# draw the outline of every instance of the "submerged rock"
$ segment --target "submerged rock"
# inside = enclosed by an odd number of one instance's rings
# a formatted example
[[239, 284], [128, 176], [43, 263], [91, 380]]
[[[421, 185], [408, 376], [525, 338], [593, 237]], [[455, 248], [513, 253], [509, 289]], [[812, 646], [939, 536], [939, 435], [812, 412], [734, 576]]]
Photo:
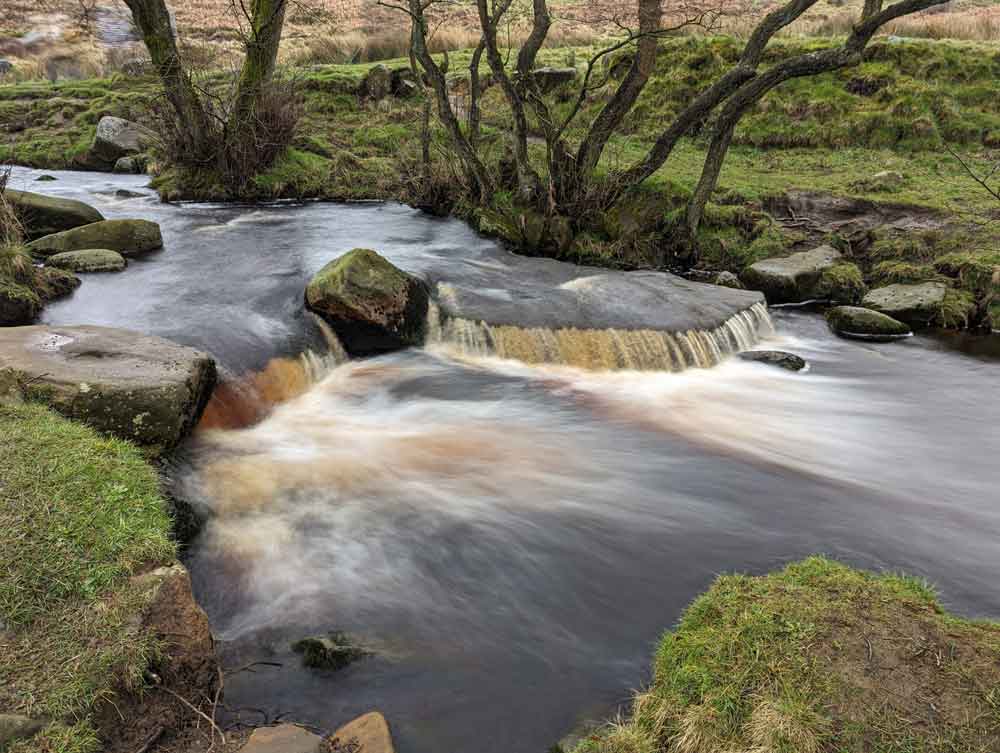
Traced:
[[49, 174], [43, 174], [34, 179], [37, 182], [48, 182], [55, 181], [58, 179], [54, 176]]
[[78, 273], [113, 272], [122, 271], [126, 266], [126, 259], [118, 252], [108, 249], [86, 249], [84, 250], [64, 252], [56, 254], [47, 258], [45, 265]]
[[194, 427], [210, 395], [216, 379], [215, 363], [207, 354], [163, 339], [125, 330], [93, 326], [48, 327], [30, 326], [0, 329], [0, 393], [13, 393], [45, 403], [61, 414], [139, 444], [149, 455], [159, 455], [173, 448]]
[[739, 353], [737, 357], [745, 361], [757, 362], [782, 368], [791, 371], [801, 371], [807, 366], [807, 362], [802, 358], [794, 354], [782, 351], [768, 350], [761, 350], [759, 351], [746, 351]]
[[[255, 729], [244, 746], [240, 749], [241, 753], [323, 753], [326, 749], [322, 738], [315, 734], [297, 725], [286, 723], [271, 727], [262, 727]], [[361, 753], [360, 748], [351, 753]]]
[[84, 202], [50, 196], [7, 188], [4, 192], [4, 196], [11, 205], [24, 227], [28, 238], [35, 239], [104, 220], [103, 215], [97, 210]]
[[119, 158], [113, 165], [112, 172], [120, 174], [141, 174], [145, 172], [145, 164], [146, 160], [140, 155]]
[[896, 284], [873, 290], [866, 295], [862, 302], [863, 306], [890, 316], [915, 327], [928, 326], [939, 317], [947, 291], [947, 285], [937, 282], [927, 282], [919, 284]]
[[827, 311], [826, 319], [831, 329], [837, 334], [844, 337], [880, 341], [888, 341], [906, 337], [912, 334], [909, 326], [885, 314], [866, 308], [851, 306], [840, 306]]
[[159, 225], [150, 221], [138, 219], [123, 219], [121, 220], [104, 220], [40, 238], [28, 244], [28, 248], [35, 254], [43, 256], [50, 256], [57, 253], [99, 248], [116, 251], [126, 257], [160, 248], [163, 244]]
[[155, 134], [143, 126], [121, 118], [110, 116], [101, 117], [97, 125], [93, 142], [90, 149], [90, 161], [96, 165], [111, 169], [120, 158], [138, 154], [146, 150], [155, 140]]
[[324, 266], [309, 282], [305, 294], [306, 306], [330, 323], [349, 353], [359, 355], [379, 353], [422, 344], [429, 301], [427, 289], [423, 282], [397, 268], [374, 251], [367, 249], [355, 249]]
[[330, 746], [333, 753], [394, 753], [394, 748], [388, 724], [383, 714], [377, 711], [372, 711], [357, 718], [339, 728], [330, 738]]
[[305, 638], [292, 644], [293, 651], [302, 655], [302, 661], [304, 666], [317, 669], [338, 670], [359, 659], [371, 654], [368, 651], [354, 644], [348, 636], [341, 632], [335, 632], [327, 636], [321, 636]]
[[741, 278], [747, 287], [764, 293], [769, 303], [783, 303], [802, 302], [823, 296], [821, 292], [817, 289], [824, 272], [836, 265], [841, 258], [840, 252], [828, 245], [823, 245], [809, 251], [801, 252], [784, 257], [769, 259], [754, 263], [742, 273]]

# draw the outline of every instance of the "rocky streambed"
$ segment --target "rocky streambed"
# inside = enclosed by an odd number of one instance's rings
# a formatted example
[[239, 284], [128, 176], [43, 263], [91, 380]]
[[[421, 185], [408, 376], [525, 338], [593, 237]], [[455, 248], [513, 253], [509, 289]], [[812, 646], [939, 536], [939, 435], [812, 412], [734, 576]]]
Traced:
[[[498, 344], [542, 340], [554, 330], [712, 332], [760, 304], [756, 292], [712, 290], [662, 275], [619, 275], [515, 257], [456, 221], [432, 219], [399, 205], [161, 205], [137, 177], [59, 173], [45, 191], [93, 204], [105, 218], [141, 217], [159, 223], [164, 248], [131, 257], [125, 272], [90, 275], [72, 296], [47, 305], [41, 320], [57, 334], [70, 325], [124, 327], [207, 353], [227, 383], [254, 371], [260, 394], [282, 394], [283, 401], [240, 429], [204, 428], [183, 444], [170, 469], [175, 493], [195, 506], [207, 522], [186, 556], [197, 599], [207, 612], [226, 668], [254, 667], [226, 677], [228, 720], [295, 719], [328, 732], [375, 707], [385, 712], [400, 750], [544, 750], [581, 721], [605, 717], [645, 680], [651, 644], [719, 570], [761, 571], [817, 550], [865, 567], [902, 569], [935, 579], [949, 605], [964, 614], [997, 614], [995, 541], [1000, 525], [989, 499], [998, 481], [992, 433], [997, 363], [985, 337], [962, 349], [924, 334], [885, 344], [837, 339], [815, 314], [781, 309], [760, 347], [797, 352], [810, 363], [804, 374], [712, 355], [716, 368], [665, 372], [584, 370], [569, 356], [554, 364], [498, 357]], [[426, 287], [428, 332], [434, 307], [442, 336], [426, 346], [347, 363], [325, 362], [292, 390], [278, 360], [328, 348], [323, 329], [302, 304], [307, 281], [352, 248], [371, 248]], [[370, 655], [336, 672], [304, 666], [292, 643], [336, 630], [364, 644]], [[568, 341], [545, 344], [571, 354], [580, 343]], [[35, 173], [17, 170], [15, 179], [29, 184]]]

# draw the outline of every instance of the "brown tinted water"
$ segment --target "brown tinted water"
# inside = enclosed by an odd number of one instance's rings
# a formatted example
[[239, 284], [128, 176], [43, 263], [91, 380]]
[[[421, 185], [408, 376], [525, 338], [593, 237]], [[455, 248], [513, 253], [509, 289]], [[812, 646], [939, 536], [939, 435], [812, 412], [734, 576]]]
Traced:
[[[343, 250], [358, 245], [383, 250], [400, 265], [478, 258], [483, 285], [504, 253], [457, 222], [436, 220], [396, 205], [164, 206], [151, 199], [113, 199], [115, 187], [139, 185], [131, 178], [61, 173], [44, 188], [94, 202], [109, 216], [148, 216], [162, 224], [167, 247], [118, 275], [90, 276], [73, 297], [48, 309], [48, 321], [128, 326], [196, 345], [214, 353], [235, 384], [254, 387], [258, 407], [199, 432], [174, 470], [179, 490], [213, 516], [187, 558], [228, 667], [271, 661], [227, 678], [226, 703], [246, 720], [283, 715], [327, 729], [374, 707], [387, 713], [401, 753], [543, 751], [582, 719], [604, 717], [646, 681], [654, 642], [717, 573], [732, 570], [761, 572], [811, 553], [825, 553], [859, 566], [905, 570], [936, 582], [946, 605], [965, 615], [1000, 617], [1000, 430], [1000, 367], [994, 338], [920, 336], [888, 345], [836, 340], [815, 313], [772, 311], [776, 332], [761, 345], [790, 350], [809, 359], [809, 372], [797, 374], [729, 358], [714, 368], [676, 372], [598, 371], [496, 358], [454, 341], [367, 361], [305, 367], [301, 353], [326, 354], [324, 334], [301, 310], [301, 291], [309, 275]], [[375, 655], [334, 675], [303, 669], [288, 646], [296, 637], [343, 629], [375, 649]]]

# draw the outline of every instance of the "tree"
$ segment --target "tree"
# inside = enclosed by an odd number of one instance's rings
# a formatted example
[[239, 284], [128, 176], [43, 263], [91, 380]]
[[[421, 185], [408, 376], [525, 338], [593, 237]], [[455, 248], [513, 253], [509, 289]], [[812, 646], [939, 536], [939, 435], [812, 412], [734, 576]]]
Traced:
[[267, 166], [284, 144], [267, 144], [263, 150], [259, 138], [261, 130], [276, 130], [264, 113], [268, 88], [272, 80], [286, 12], [287, 0], [251, 0], [249, 8], [240, 0], [234, 0], [233, 11], [239, 23], [245, 54], [230, 100], [220, 109], [212, 105], [218, 99], [195, 85], [189, 71], [185, 70], [170, 15], [164, 0], [125, 0], [142, 35], [174, 116], [173, 136], [178, 140], [175, 150], [187, 164], [197, 166], [216, 165], [223, 175], [237, 184], [248, 177], [247, 173]]
[[[530, 31], [512, 67], [506, 63], [498, 41], [498, 29], [511, 7], [511, 0], [476, 0], [481, 36], [477, 57], [484, 52], [494, 80], [500, 85], [512, 114], [510, 136], [519, 199], [551, 215], [577, 217], [614, 204], [628, 190], [640, 184], [664, 166], [681, 138], [714, 115], [708, 150], [699, 180], [686, 209], [683, 227], [693, 263], [697, 252], [696, 238], [706, 204], [714, 190], [737, 124], [770, 90], [794, 78], [812, 76], [861, 63], [863, 51], [879, 29], [892, 20], [944, 3], [948, 0], [900, 0], [885, 7], [883, 0], [867, 0], [847, 40], [824, 50], [790, 56], [762, 70], [763, 56], [775, 34], [796, 21], [820, 0], [789, 0], [762, 18], [751, 33], [736, 64], [691, 101], [664, 129], [643, 159], [599, 182], [594, 174], [612, 135], [619, 130], [651, 78], [661, 37], [687, 27], [713, 28], [725, 12], [724, 0], [713, 6], [697, 0], [671, 4], [666, 24], [661, 0], [636, 0], [631, 24], [619, 15], [612, 20], [622, 32], [619, 39], [591, 56], [568, 115], [557, 122], [533, 73], [538, 53], [546, 39], [553, 19], [546, 0], [531, 0]], [[446, 80], [426, 47], [427, 16], [442, 0], [409, 0], [403, 9], [411, 17], [412, 43], [418, 60], [436, 92], [438, 114], [459, 157], [482, 197], [491, 196], [494, 182], [480, 152], [478, 141], [478, 86], [474, 76], [469, 127], [464, 131], [449, 102]], [[628, 70], [573, 148], [567, 136], [570, 126], [584, 111], [587, 100], [612, 82], [600, 64], [611, 56], [626, 50], [632, 53]], [[528, 147], [528, 112], [538, 121], [545, 141], [545, 170], [534, 165]]]

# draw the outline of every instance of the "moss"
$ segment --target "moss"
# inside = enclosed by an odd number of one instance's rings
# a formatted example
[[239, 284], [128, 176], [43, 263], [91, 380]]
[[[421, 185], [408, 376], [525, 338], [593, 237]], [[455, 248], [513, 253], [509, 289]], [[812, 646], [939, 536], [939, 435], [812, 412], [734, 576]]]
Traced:
[[148, 602], [149, 593], [129, 578], [147, 566], [173, 560], [176, 550], [169, 537], [170, 518], [154, 472], [135, 447], [123, 441], [102, 437], [92, 430], [55, 415], [40, 405], [4, 405], [0, 405], [0, 428], [6, 440], [0, 448], [0, 568], [6, 576], [0, 582], [0, 618], [8, 629], [7, 640], [0, 642], [0, 666], [4, 666], [4, 681], [0, 686], [0, 707], [11, 712], [75, 721], [57, 722], [21, 749], [87, 753], [98, 750], [88, 716], [97, 701], [121, 686], [135, 688], [141, 684], [143, 671], [158, 648], [151, 638], [136, 630], [137, 618]]
[[274, 165], [266, 172], [254, 178], [254, 187], [261, 197], [273, 198], [290, 197], [311, 197], [321, 195], [331, 170], [331, 160], [318, 154], [290, 148], [278, 158]]
[[[894, 574], [874, 575], [814, 556], [768, 576], [725, 575], [687, 608], [677, 627], [662, 638], [655, 657], [655, 677], [649, 689], [636, 697], [631, 718], [589, 738], [577, 750], [592, 753], [641, 753], [658, 750], [681, 751], [751, 750], [804, 753], [865, 750], [899, 753], [946, 750], [985, 751], [1000, 745], [995, 696], [1000, 685], [1000, 669], [994, 660], [1000, 647], [1000, 625], [963, 620], [944, 613], [931, 586], [921, 580]], [[936, 699], [933, 707], [921, 700], [926, 693]]]
[[970, 326], [972, 315], [976, 307], [976, 299], [970, 291], [950, 289], [946, 292], [937, 324], [946, 328], [964, 329]]
[[874, 282], [879, 285], [886, 285], [899, 283], [906, 284], [912, 284], [937, 280], [941, 277], [932, 265], [924, 264], [919, 264], [903, 261], [884, 261], [875, 265], [872, 271], [872, 277]]
[[865, 294], [867, 290], [861, 271], [856, 264], [849, 262], [842, 262], [824, 270], [817, 285], [816, 292], [818, 297], [841, 303], [858, 303]]

